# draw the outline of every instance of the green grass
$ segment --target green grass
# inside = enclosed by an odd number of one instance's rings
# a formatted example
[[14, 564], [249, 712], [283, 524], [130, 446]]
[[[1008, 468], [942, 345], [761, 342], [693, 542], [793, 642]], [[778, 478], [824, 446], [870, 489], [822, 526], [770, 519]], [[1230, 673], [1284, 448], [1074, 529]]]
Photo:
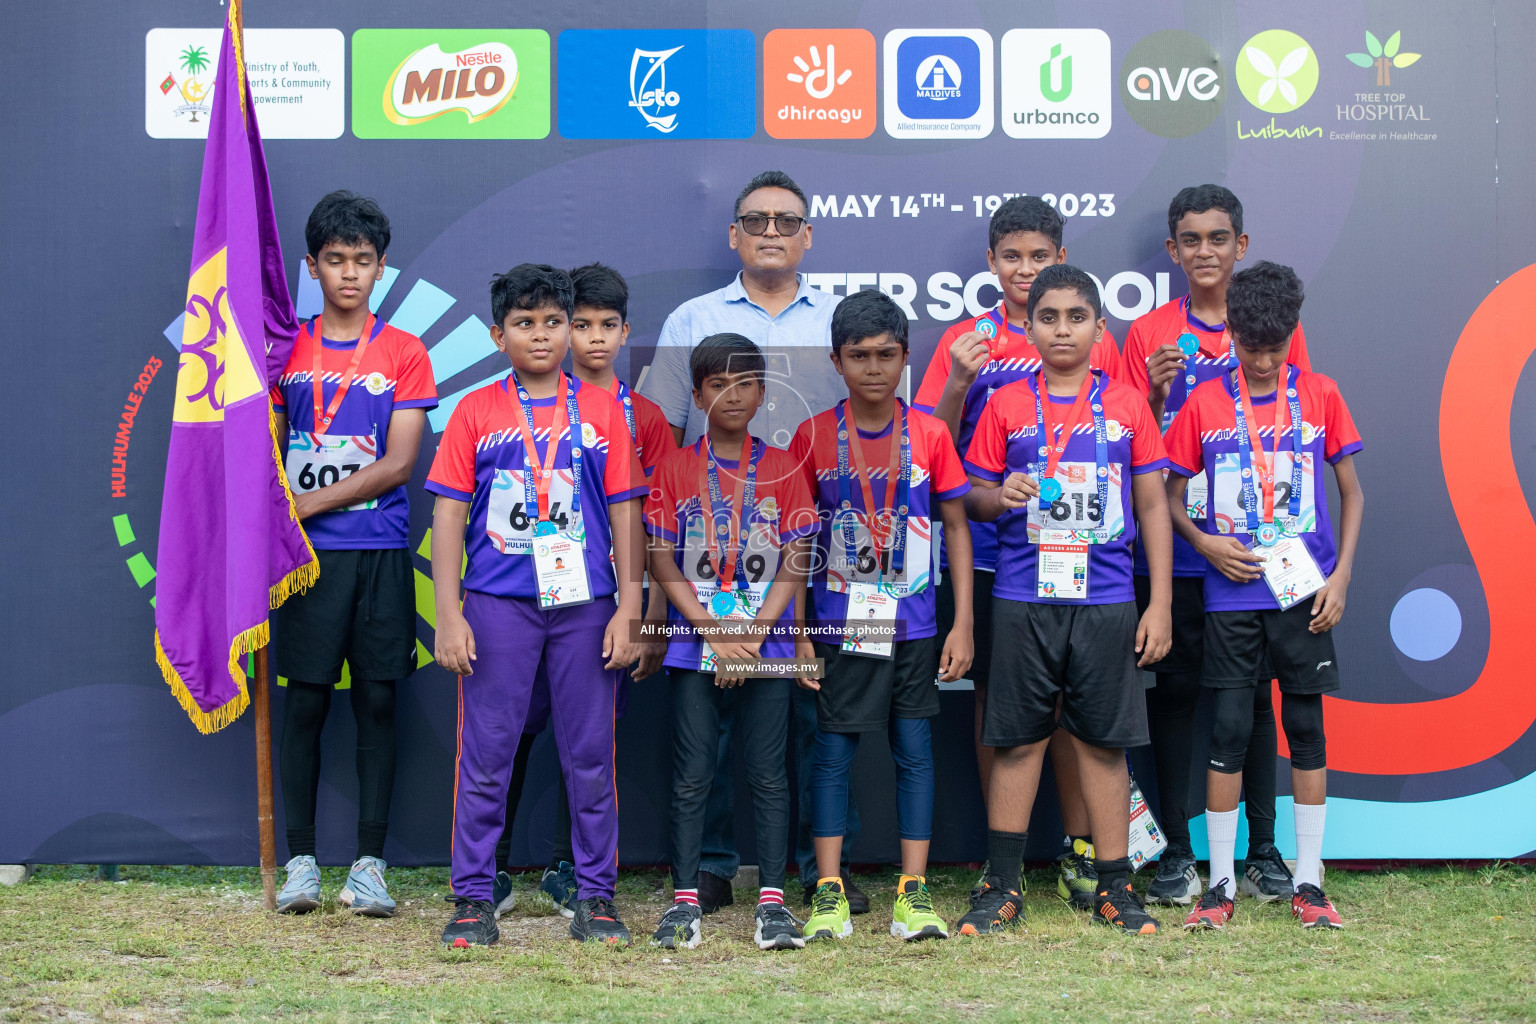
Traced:
[[[737, 905], [706, 919], [705, 942], [694, 951], [586, 949], [568, 941], [565, 924], [526, 876], [519, 882], [519, 906], [501, 921], [502, 942], [489, 950], [449, 951], [437, 942], [447, 917], [445, 869], [390, 871], [400, 914], [383, 921], [355, 917], [333, 904], [345, 870], [325, 869], [325, 909], [304, 917], [279, 917], [260, 910], [260, 881], [254, 869], [123, 867], [118, 884], [97, 881], [90, 867], [44, 868], [24, 886], [0, 890], [0, 1021], [407, 1021], [458, 1022], [546, 1020], [785, 1021], [1218, 1021], [1528, 1021], [1536, 1018], [1536, 872], [1522, 865], [1329, 873], [1328, 889], [1348, 923], [1345, 932], [1306, 933], [1291, 921], [1288, 906], [1239, 902], [1236, 921], [1222, 934], [1183, 934], [1181, 912], [1163, 911], [1164, 934], [1140, 940], [1091, 925], [1055, 899], [1049, 873], [1029, 877], [1028, 932], [1010, 936], [905, 945], [888, 936], [893, 876], [860, 876], [875, 903], [850, 940], [791, 952], [762, 954], [751, 943], [750, 894], [740, 890]], [[642, 941], [666, 905], [666, 878], [650, 872], [623, 874], [617, 903]], [[962, 910], [973, 873], [952, 868], [930, 878], [940, 910], [952, 920]]]

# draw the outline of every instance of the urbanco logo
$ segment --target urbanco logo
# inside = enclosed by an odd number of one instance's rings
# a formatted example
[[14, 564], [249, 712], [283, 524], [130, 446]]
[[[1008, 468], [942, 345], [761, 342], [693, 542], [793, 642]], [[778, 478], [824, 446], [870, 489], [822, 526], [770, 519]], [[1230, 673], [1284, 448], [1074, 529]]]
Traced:
[[993, 122], [993, 43], [986, 31], [965, 29], [933, 29], [925, 30], [893, 30], [884, 39], [885, 126], [888, 134], [898, 138], [982, 138], [991, 133]]
[[1099, 29], [1013, 29], [1003, 35], [1001, 45], [1001, 70], [1002, 122], [1005, 133], [1014, 138], [1101, 138], [1109, 132], [1112, 118], [1111, 49], [1109, 37]]
[[1182, 138], [1199, 132], [1214, 122], [1224, 105], [1226, 86], [1224, 68], [1219, 54], [1211, 43], [1197, 35], [1181, 30], [1164, 30], [1145, 37], [1131, 48], [1120, 65], [1119, 92], [1122, 104], [1138, 124], [1151, 133], [1167, 138]]
[[860, 29], [806, 30], [779, 29], [769, 32], [763, 42], [763, 118], [765, 130], [774, 138], [865, 138], [873, 133], [876, 110], [876, 60], [874, 36]]
[[1286, 30], [1275, 29], [1258, 33], [1244, 44], [1235, 65], [1235, 76], [1239, 89], [1251, 104], [1266, 113], [1281, 114], [1292, 112], [1305, 104], [1316, 90], [1319, 74], [1319, 63], [1313, 50], [1303, 37]]

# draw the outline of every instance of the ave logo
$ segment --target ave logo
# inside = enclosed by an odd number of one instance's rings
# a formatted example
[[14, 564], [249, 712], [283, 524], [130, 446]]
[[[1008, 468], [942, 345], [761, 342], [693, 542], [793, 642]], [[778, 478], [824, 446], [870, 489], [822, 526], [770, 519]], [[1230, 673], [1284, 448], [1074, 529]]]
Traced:
[[1220, 55], [1209, 42], [1194, 34], [1180, 30], [1165, 30], [1153, 34], [1136, 43], [1122, 60], [1119, 77], [1121, 102], [1137, 123], [1151, 133], [1167, 138], [1181, 138], [1197, 133], [1212, 124], [1223, 108], [1226, 85]]
[[763, 125], [770, 136], [781, 139], [839, 138], [850, 139], [867, 138], [874, 132], [876, 109], [876, 49], [874, 35], [860, 29], [777, 30], [769, 32], [763, 42]]
[[1003, 35], [1001, 45], [1001, 74], [1002, 118], [1004, 131], [1013, 138], [1101, 138], [1109, 132], [1112, 118], [1111, 51], [1109, 36], [1097, 29], [1013, 29]]

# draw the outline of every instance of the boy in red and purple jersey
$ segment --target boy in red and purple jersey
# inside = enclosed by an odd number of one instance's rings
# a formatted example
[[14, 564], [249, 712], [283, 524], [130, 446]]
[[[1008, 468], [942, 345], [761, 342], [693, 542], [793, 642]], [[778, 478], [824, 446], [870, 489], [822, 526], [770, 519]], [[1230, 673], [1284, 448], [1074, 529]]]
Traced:
[[[1038, 373], [1041, 361], [1025, 330], [1027, 302], [1033, 280], [1043, 268], [1066, 262], [1063, 217], [1051, 206], [1035, 196], [1017, 196], [1002, 203], [989, 223], [988, 267], [997, 276], [1003, 299], [994, 310], [951, 326], [942, 336], [913, 400], [913, 407], [935, 416], [946, 424], [962, 458], [968, 454], [977, 422], [991, 395], [1002, 387]], [[981, 720], [990, 674], [992, 641], [991, 598], [997, 559], [997, 529], [991, 522], [970, 522], [975, 574], [975, 658], [969, 673], [975, 688], [975, 721], [977, 761], [984, 794], [989, 786], [992, 752], [980, 743]], [[1087, 874], [1092, 854], [1087, 848], [1087, 817], [1075, 775], [1075, 760], [1064, 735], [1051, 752], [1065, 832], [1057, 885], [1061, 895], [1085, 910], [1091, 904], [1093, 881]], [[1091, 365], [1116, 380], [1120, 373], [1120, 351], [1108, 330], [1092, 348]], [[939, 620], [947, 624], [955, 619], [954, 595], [946, 579], [937, 588]], [[941, 568], [948, 566], [941, 550]]]
[[[513, 364], [508, 377], [471, 393], [454, 409], [425, 487], [438, 496], [433, 525], [432, 558], [437, 607], [436, 660], [459, 677], [459, 733], [451, 878], [458, 907], [441, 940], [455, 946], [494, 943], [499, 936], [492, 905], [495, 846], [503, 828], [510, 770], [541, 670], [545, 670], [562, 771], [570, 795], [578, 902], [569, 931], [573, 938], [623, 944], [630, 938], [612, 903], [616, 869], [617, 826], [613, 739], [617, 672], [638, 656], [631, 632], [641, 612], [642, 535], [640, 502], [647, 489], [620, 406], [606, 391], [566, 376], [560, 369], [567, 347], [574, 294], [568, 274], [550, 266], [523, 264], [494, 279], [492, 338]], [[459, 578], [468, 538], [462, 612]]]
[[764, 659], [789, 659], [795, 655], [794, 624], [801, 614], [809, 539], [819, 525], [806, 481], [790, 455], [750, 435], [748, 427], [764, 398], [765, 361], [758, 347], [740, 334], [725, 333], [707, 336], [689, 355], [694, 401], [706, 414], [709, 426], [696, 442], [667, 456], [656, 470], [646, 508], [651, 576], [668, 595], [672, 632], [665, 660], [671, 685], [674, 765], [670, 828], [674, 904], [661, 917], [651, 942], [664, 948], [693, 947], [701, 940], [702, 913], [698, 887], [707, 802], [715, 776], [723, 716], [733, 714], [744, 756], [754, 812], [761, 878], [753, 941], [762, 949], [802, 948], [805, 943], [798, 922], [784, 905], [783, 890], [790, 832], [786, 753], [792, 685], [788, 676], [743, 669]]
[[[1266, 262], [1233, 276], [1227, 297], [1227, 321], [1241, 366], [1195, 388], [1168, 432], [1170, 504], [1180, 509], [1188, 480], [1202, 475], [1210, 485], [1207, 507], [1199, 521], [1175, 514], [1174, 528], [1206, 561], [1203, 683], [1214, 695], [1214, 721], [1206, 786], [1211, 885], [1186, 922], [1186, 927], [1222, 927], [1233, 913], [1234, 846], [1243, 767], [1252, 732], [1254, 691], [1267, 686], [1271, 664], [1282, 695], [1282, 722], [1289, 745], [1297, 843], [1292, 909], [1304, 926], [1342, 927], [1342, 920], [1321, 889], [1321, 850], [1325, 820], [1326, 756], [1321, 695], [1341, 685], [1332, 630], [1342, 616], [1363, 514], [1363, 496], [1352, 458], [1363, 446], [1335, 382], [1297, 367], [1287, 357], [1303, 298], [1301, 283], [1291, 269]], [[1333, 465], [1341, 501], [1339, 542], [1335, 544], [1322, 463]]]
[[[1139, 669], [1163, 656], [1169, 646], [1171, 541], [1161, 471], [1167, 464], [1155, 421], [1140, 394], [1091, 367], [1090, 350], [1104, 328], [1098, 289], [1089, 274], [1060, 264], [1041, 271], [1028, 298], [1029, 334], [1042, 358], [1042, 371], [995, 393], [982, 415], [965, 463], [974, 487], [965, 502], [972, 519], [997, 521], [1000, 546], [994, 596], [994, 666], [983, 719], [982, 742], [996, 750], [988, 798], [989, 872], [959, 924], [962, 934], [1003, 931], [1022, 922], [1019, 867], [1047, 743], [1058, 726], [1071, 736], [1094, 849], [1094, 919], [1142, 935], [1158, 930], [1130, 885], [1126, 818], [1130, 788], [1123, 750], [1147, 743], [1145, 704]], [[1154, 600], [1139, 618], [1134, 601], [1131, 546], [1140, 533], [1153, 565]]]
[[287, 677], [279, 758], [290, 859], [278, 910], [298, 913], [319, 907], [320, 883], [316, 861], [315, 812], [320, 776], [320, 735], [345, 661], [350, 670], [349, 695], [357, 725], [359, 792], [358, 853], [340, 900], [356, 912], [389, 917], [396, 907], [385, 886], [383, 856], [395, 770], [395, 689], [416, 668], [415, 591], [408, 544], [409, 518], [406, 485], [412, 475], [428, 411], [438, 403], [428, 354], [419, 339], [384, 323], [370, 312], [371, 290], [383, 274], [390, 231], [388, 220], [374, 201], [342, 191], [325, 196], [315, 207], [306, 226], [307, 266], [322, 287], [323, 312], [305, 324], [270, 395], [280, 436], [286, 437], [285, 466], [296, 509], [321, 564], [319, 582], [274, 611], [277, 674]]
[[[1227, 289], [1236, 265], [1246, 255], [1249, 239], [1243, 228], [1243, 207], [1235, 195], [1223, 186], [1208, 184], [1182, 189], [1169, 204], [1167, 252], [1187, 276], [1189, 293], [1138, 318], [1128, 331], [1124, 352], [1124, 380], [1142, 392], [1165, 431], [1195, 388], [1234, 369], [1238, 362], [1225, 326]], [[1205, 561], [1177, 533], [1174, 538], [1174, 637], [1170, 654], [1154, 667], [1156, 685], [1146, 692], [1158, 787], [1160, 819], [1169, 844], [1161, 857], [1147, 896], [1153, 903], [1186, 905], [1201, 892], [1188, 826], [1194, 722], [1200, 686], [1203, 645]], [[1290, 896], [1289, 872], [1274, 846], [1276, 783], [1274, 712], [1267, 687], [1257, 691], [1253, 745], [1244, 770], [1245, 805], [1249, 823], [1249, 848], [1242, 888], [1264, 901]], [[1185, 499], [1190, 518], [1205, 516], [1206, 492], [1202, 481], [1191, 481]], [[1303, 329], [1297, 324], [1287, 359], [1304, 370], [1310, 370]], [[1149, 595], [1144, 554], [1136, 550], [1137, 599], [1144, 607]]]
[[[896, 769], [896, 801], [902, 861], [890, 933], [906, 940], [949, 937], [946, 924], [934, 911], [926, 880], [935, 787], [930, 720], [940, 712], [937, 679], [948, 682], [963, 678], [973, 656], [969, 535], [962, 498], [971, 488], [944, 423], [902, 404], [895, 393], [907, 364], [908, 326], [904, 312], [884, 293], [867, 289], [840, 302], [832, 318], [832, 361], [848, 388], [849, 398], [800, 425], [790, 449], [813, 488], [821, 516], [808, 616], [816, 643], [801, 650], [825, 661], [824, 679], [802, 678], [801, 685], [816, 692], [818, 718], [812, 788], [812, 830], [819, 877], [806, 939], [850, 936], [853, 927], [840, 869], [853, 761], [863, 732], [886, 731]], [[945, 523], [958, 611], [941, 642], [934, 607], [934, 520]], [[889, 637], [865, 638], [869, 612], [876, 609]]]

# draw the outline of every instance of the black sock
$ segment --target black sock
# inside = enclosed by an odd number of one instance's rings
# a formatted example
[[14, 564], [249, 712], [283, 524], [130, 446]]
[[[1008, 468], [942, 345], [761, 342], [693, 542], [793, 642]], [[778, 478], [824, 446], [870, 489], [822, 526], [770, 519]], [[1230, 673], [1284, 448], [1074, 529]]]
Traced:
[[358, 820], [358, 858], [369, 856], [382, 859], [385, 840], [388, 828], [388, 820], [372, 821]]
[[989, 829], [988, 836], [989, 876], [999, 888], [1018, 890], [1020, 885], [1020, 869], [1028, 832], [1014, 833]]
[[1100, 891], [1122, 890], [1129, 885], [1130, 863], [1128, 858], [1108, 859], [1096, 858], [1094, 864], [1099, 880]]
[[314, 825], [299, 827], [287, 827], [286, 832], [287, 842], [290, 858], [305, 855], [316, 856], [316, 829]]

